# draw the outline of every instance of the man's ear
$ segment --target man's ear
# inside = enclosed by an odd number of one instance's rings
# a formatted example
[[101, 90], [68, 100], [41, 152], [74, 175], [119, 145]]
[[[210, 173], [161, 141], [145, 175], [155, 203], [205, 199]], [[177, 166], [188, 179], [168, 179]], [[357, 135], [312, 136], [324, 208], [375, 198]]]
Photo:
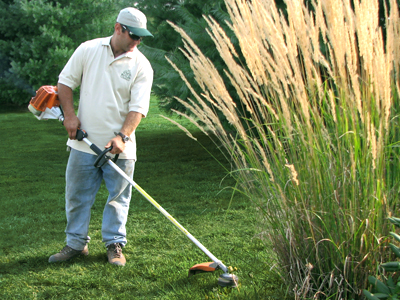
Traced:
[[116, 23], [114, 27], [114, 29], [117, 34], [121, 34], [122, 32], [122, 28], [121, 24], [117, 23]]

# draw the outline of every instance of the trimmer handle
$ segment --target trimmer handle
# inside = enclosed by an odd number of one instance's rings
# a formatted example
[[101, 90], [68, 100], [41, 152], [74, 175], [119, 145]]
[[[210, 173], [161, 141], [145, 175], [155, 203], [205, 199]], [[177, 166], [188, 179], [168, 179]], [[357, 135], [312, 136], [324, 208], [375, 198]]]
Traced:
[[[79, 128], [78, 127], [76, 135], [76, 139], [79, 141], [81, 141], [88, 137], [88, 133], [84, 130]], [[91, 144], [90, 147], [97, 155], [101, 155], [103, 151], [94, 144]]]
[[[112, 146], [108, 148], [107, 148], [103, 151], [94, 144], [92, 143], [90, 147], [98, 156], [94, 164], [95, 167], [101, 168], [107, 161], [111, 159], [114, 163], [118, 160], [119, 154], [115, 155], [113, 159], [108, 155], [106, 154], [111, 151], [113, 147]], [[78, 129], [76, 134], [76, 138], [78, 141], [82, 141], [83, 139], [88, 137], [88, 136], [87, 132], [79, 128]]]
[[87, 132], [79, 128], [78, 129], [76, 135], [76, 139], [79, 141], [81, 141], [88, 136]]
[[[107, 148], [99, 154], [94, 164], [95, 167], [100, 168], [109, 160], [111, 159], [114, 163], [116, 162], [119, 156], [119, 154], [116, 154], [114, 158], [112, 160], [111, 157], [106, 154], [113, 149], [112, 145], [111, 147]], [[96, 147], [97, 149], [97, 146]]]

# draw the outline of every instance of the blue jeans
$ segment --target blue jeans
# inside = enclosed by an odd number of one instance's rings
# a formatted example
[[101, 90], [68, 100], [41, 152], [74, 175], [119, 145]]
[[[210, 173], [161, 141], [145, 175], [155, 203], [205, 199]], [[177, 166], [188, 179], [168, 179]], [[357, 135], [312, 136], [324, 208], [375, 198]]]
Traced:
[[[76, 250], [83, 250], [84, 246], [89, 242], [88, 232], [92, 206], [103, 179], [104, 179], [109, 195], [103, 212], [102, 231], [102, 238], [106, 246], [115, 243], [119, 243], [123, 246], [127, 243], [126, 234], [126, 225], [132, 189], [132, 186], [108, 164], [98, 168], [92, 166], [98, 156], [71, 149], [66, 171], [66, 208], [67, 226], [65, 230], [67, 245]], [[135, 160], [120, 159], [115, 163], [129, 176], [133, 178]]]

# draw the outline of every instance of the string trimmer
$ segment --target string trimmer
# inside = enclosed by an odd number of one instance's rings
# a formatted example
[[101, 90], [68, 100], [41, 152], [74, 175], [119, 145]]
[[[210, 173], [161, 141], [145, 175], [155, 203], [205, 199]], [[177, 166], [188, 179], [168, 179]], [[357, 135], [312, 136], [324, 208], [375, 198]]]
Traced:
[[[108, 153], [112, 148], [108, 148], [103, 151], [100, 149], [88, 139], [88, 133], [81, 129], [78, 129], [76, 139], [80, 141], [84, 141], [98, 156], [94, 165], [100, 167], [107, 163], [115, 170], [168, 219], [211, 259], [214, 262], [208, 262], [195, 265], [189, 269], [189, 277], [198, 273], [205, 272], [212, 272], [216, 270], [221, 269], [224, 273], [219, 276], [218, 284], [222, 286], [238, 287], [238, 278], [235, 274], [230, 274], [228, 268], [194, 237], [179, 223], [147, 193], [135, 182], [120, 169], [115, 163], [115, 157], [113, 161]], [[40, 120], [57, 119], [62, 122], [64, 121], [64, 117], [57, 94], [57, 87], [51, 86], [43, 86], [36, 92], [36, 96], [32, 98], [28, 107], [31, 112]]]

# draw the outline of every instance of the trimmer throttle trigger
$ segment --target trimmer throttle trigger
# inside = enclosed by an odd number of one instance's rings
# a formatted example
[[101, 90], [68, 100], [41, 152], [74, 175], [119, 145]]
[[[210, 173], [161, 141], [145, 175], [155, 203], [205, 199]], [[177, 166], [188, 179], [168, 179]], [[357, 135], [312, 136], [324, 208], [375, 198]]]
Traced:
[[83, 130], [78, 128], [76, 135], [76, 139], [79, 141], [81, 141], [85, 138], [88, 137], [88, 133], [87, 135], [86, 131]]

